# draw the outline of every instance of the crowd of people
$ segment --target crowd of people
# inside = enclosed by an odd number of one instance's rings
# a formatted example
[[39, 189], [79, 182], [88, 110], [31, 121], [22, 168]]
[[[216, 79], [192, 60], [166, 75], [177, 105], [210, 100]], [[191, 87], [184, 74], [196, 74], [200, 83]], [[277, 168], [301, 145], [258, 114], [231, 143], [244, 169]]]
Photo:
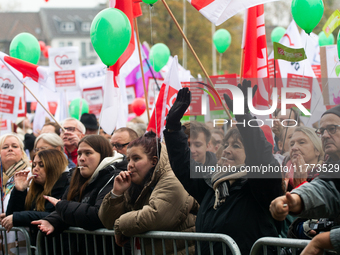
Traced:
[[[319, 254], [330, 249], [340, 254], [340, 183], [339, 179], [340, 141], [340, 106], [333, 107], [322, 115], [317, 129], [304, 126], [296, 110], [288, 109], [286, 115], [276, 112], [272, 128], [243, 124], [255, 119], [245, 104], [245, 115], [235, 115], [236, 124], [232, 127], [225, 125], [214, 125], [194, 121], [180, 123], [191, 102], [191, 93], [187, 87], [179, 91], [175, 102], [167, 115], [163, 141], [151, 131], [147, 132], [145, 124], [134, 123], [114, 131], [112, 135], [105, 134], [100, 128], [93, 114], [83, 114], [80, 120], [68, 118], [61, 123], [62, 129], [54, 122], [47, 122], [38, 134], [31, 134], [26, 122], [25, 132], [7, 134], [0, 137], [0, 148], [2, 177], [1, 224], [8, 231], [17, 226], [28, 227], [32, 244], [36, 246], [36, 237], [39, 230], [49, 236], [64, 238], [60, 234], [69, 227], [79, 227], [90, 231], [102, 228], [115, 229], [115, 244], [108, 239], [106, 245], [123, 246], [128, 251], [135, 248], [128, 243], [130, 237], [152, 230], [189, 232], [220, 233], [228, 235], [235, 240], [242, 254], [249, 254], [253, 244], [261, 237], [274, 237], [308, 239], [312, 241], [300, 254]], [[211, 247], [208, 242], [202, 242], [200, 246], [201, 254], [209, 254], [212, 248], [215, 254], [222, 254], [222, 245], [216, 241]], [[198, 245], [193, 242], [185, 243], [177, 242], [178, 254], [194, 254]], [[103, 237], [87, 242], [90, 253], [94, 253], [94, 249], [102, 249]], [[12, 249], [18, 241], [13, 237], [2, 243]], [[165, 242], [166, 254], [173, 253], [173, 242]], [[71, 247], [71, 251], [85, 255], [85, 247]], [[156, 254], [162, 253], [162, 242], [155, 241]], [[245, 92], [251, 84], [245, 80], [240, 87]], [[232, 110], [232, 100], [225, 94], [226, 105]], [[151, 243], [145, 242], [146, 253], [151, 252]], [[269, 247], [267, 254], [277, 254], [276, 249]], [[269, 169], [281, 169], [276, 172]]]

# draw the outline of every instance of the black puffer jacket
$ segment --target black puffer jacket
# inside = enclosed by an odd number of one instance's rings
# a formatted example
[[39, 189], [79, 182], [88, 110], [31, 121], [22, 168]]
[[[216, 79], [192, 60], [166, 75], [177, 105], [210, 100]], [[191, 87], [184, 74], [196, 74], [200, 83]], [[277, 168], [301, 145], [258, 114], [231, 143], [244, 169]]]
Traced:
[[111, 159], [113, 158], [107, 158], [102, 161], [91, 178], [93, 178], [83, 192], [83, 197], [81, 198], [81, 202], [78, 202], [79, 198], [77, 197], [72, 201], [67, 201], [68, 190], [64, 193], [62, 200], [57, 203], [56, 206], [55, 211], [46, 217], [44, 219], [50, 222], [54, 227], [54, 234], [58, 234], [70, 226], [83, 228], [87, 230], [93, 230], [104, 227], [101, 222], [98, 216], [98, 211], [104, 197], [112, 188], [113, 186], [114, 177], [121, 171], [126, 170], [127, 162], [126, 160], [118, 163], [114, 163], [106, 162], [105, 166], [101, 168], [104, 160]]
[[[41, 219], [45, 217], [55, 210], [54, 206], [46, 199], [45, 206], [45, 211], [36, 211], [36, 201], [34, 200], [29, 210], [25, 210], [25, 201], [27, 194], [27, 190], [23, 191], [18, 191], [15, 187], [12, 191], [10, 200], [9, 201], [6, 213], [7, 216], [13, 214], [13, 227], [29, 227], [32, 245], [35, 245], [36, 241], [36, 237], [38, 232], [38, 228], [34, 225], [30, 225], [32, 221]], [[62, 197], [69, 185], [68, 172], [64, 172], [60, 177], [53, 187], [51, 191], [51, 196], [59, 199]]]
[[[98, 212], [104, 196], [113, 188], [114, 177], [118, 175], [120, 171], [125, 171], [127, 168], [127, 162], [121, 153], [118, 160], [116, 157], [118, 152], [114, 158], [105, 158], [94, 172], [88, 185], [83, 192], [83, 195], [80, 202], [78, 202], [79, 198], [77, 197], [71, 201], [65, 200], [67, 199], [68, 189], [65, 193], [62, 200], [57, 203], [55, 211], [43, 219], [48, 221], [54, 227], [54, 231], [50, 236], [56, 236], [69, 227], [79, 227], [88, 230], [95, 230], [104, 227], [98, 216]], [[77, 248], [77, 242], [71, 244], [70, 248], [73, 254], [86, 254], [85, 248], [85, 240], [83, 236], [79, 236], [79, 244], [82, 244]], [[89, 254], [94, 254], [94, 249], [92, 236], [87, 238], [88, 246], [88, 250]], [[97, 253], [102, 254], [103, 241], [102, 238], [96, 238], [97, 248]], [[107, 241], [107, 249], [112, 250], [111, 243]], [[68, 253], [68, 247], [64, 246], [64, 252]], [[66, 244], [68, 237], [64, 236]]]
[[[204, 179], [194, 179], [190, 178], [190, 171], [194, 171], [200, 164], [191, 159], [186, 136], [182, 130], [170, 132], [165, 129], [164, 134], [170, 162], [172, 168], [176, 175], [190, 195], [191, 195], [200, 203], [200, 207], [196, 221], [196, 231], [207, 233], [220, 233], [227, 234], [235, 240], [241, 251], [241, 254], [249, 254], [253, 243], [259, 238], [267, 236], [277, 237], [279, 223], [272, 218], [268, 209], [271, 201], [283, 193], [281, 186], [282, 183], [281, 172], [275, 173], [270, 178], [252, 178], [260, 176], [250, 176], [235, 181], [231, 186], [229, 190], [229, 195], [224, 203], [215, 210], [214, 208], [215, 194], [214, 190], [206, 183]], [[272, 154], [272, 146], [266, 139], [260, 128], [237, 125], [240, 132], [243, 138], [246, 155], [246, 166], [252, 166], [269, 165], [276, 166], [280, 165], [274, 158]], [[209, 247], [208, 243], [201, 243], [202, 254], [209, 254]], [[222, 245], [214, 244], [214, 254], [222, 254]], [[253, 117], [249, 114], [240, 117], [245, 119], [245, 124]], [[243, 121], [238, 119], [239, 122]]]

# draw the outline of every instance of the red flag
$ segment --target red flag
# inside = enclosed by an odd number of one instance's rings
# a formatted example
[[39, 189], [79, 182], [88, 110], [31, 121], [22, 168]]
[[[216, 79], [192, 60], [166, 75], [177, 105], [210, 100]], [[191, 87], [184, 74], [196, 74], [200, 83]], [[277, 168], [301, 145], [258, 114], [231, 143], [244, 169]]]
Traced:
[[256, 84], [258, 85], [258, 91], [253, 101], [255, 106], [261, 106], [268, 107], [268, 102], [269, 98], [268, 96], [269, 86], [268, 79], [257, 79], [260, 78], [268, 78], [268, 62], [267, 47], [265, 31], [264, 16], [264, 5], [259, 5], [254, 7], [249, 8], [245, 15], [243, 35], [242, 48], [242, 55], [241, 78], [252, 79], [252, 87]]
[[118, 87], [116, 80], [116, 78], [119, 74], [120, 69], [124, 64], [130, 57], [134, 51], [135, 47], [134, 37], [134, 33], [133, 18], [134, 18], [133, 5], [134, 4], [132, 0], [120, 0], [118, 1], [114, 1], [112, 2], [116, 5], [109, 7], [113, 7], [120, 10], [125, 13], [128, 18], [130, 22], [131, 28], [131, 39], [129, 44], [126, 50], [113, 66], [110, 67], [110, 70], [113, 71], [115, 77], [114, 78], [114, 83], [115, 87]]
[[142, 0], [133, 0], [133, 17], [136, 18], [142, 15], [142, 11], [141, 9], [140, 2], [142, 2]]
[[157, 137], [160, 137], [164, 127], [165, 122], [165, 118], [167, 115], [169, 110], [172, 106], [177, 96], [178, 91], [182, 88], [181, 84], [179, 80], [178, 71], [178, 60], [176, 55], [173, 60], [172, 64], [165, 80], [160, 90], [155, 107], [152, 114], [147, 130], [149, 131], [152, 130], [157, 134]]

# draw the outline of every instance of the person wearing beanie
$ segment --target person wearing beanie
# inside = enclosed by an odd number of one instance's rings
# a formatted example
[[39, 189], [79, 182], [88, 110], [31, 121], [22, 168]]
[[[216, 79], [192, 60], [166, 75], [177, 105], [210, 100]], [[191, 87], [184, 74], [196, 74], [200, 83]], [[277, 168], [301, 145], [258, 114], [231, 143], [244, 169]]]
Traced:
[[83, 113], [80, 119], [80, 123], [81, 121], [84, 125], [86, 129], [85, 135], [94, 134], [98, 134], [98, 130], [99, 126], [95, 115], [93, 114], [87, 113]]

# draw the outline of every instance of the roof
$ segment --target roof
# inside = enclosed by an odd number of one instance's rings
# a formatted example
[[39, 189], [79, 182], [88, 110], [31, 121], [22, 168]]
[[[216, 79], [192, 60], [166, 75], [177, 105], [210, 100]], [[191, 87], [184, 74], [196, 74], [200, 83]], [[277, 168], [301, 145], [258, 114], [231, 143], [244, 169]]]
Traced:
[[40, 10], [40, 14], [45, 33], [48, 40], [55, 38], [69, 38], [90, 37], [90, 28], [92, 21], [97, 14], [102, 10], [99, 6], [95, 8], [43, 8]]
[[25, 32], [29, 33], [33, 35], [39, 40], [45, 40], [45, 35], [44, 35], [40, 18], [39, 13], [29, 12], [23, 13], [25, 12], [0, 12], [0, 41], [11, 41], [16, 35], [20, 33]]

